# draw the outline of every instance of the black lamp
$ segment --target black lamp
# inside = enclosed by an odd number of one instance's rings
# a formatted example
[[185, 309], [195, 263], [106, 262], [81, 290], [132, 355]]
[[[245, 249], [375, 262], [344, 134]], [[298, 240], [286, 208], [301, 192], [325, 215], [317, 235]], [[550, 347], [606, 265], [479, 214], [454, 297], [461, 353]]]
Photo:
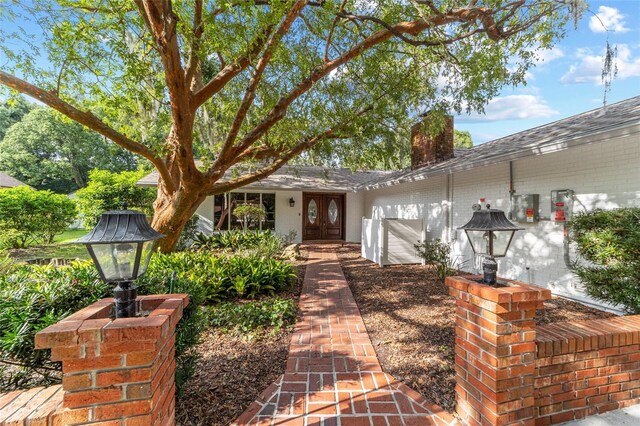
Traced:
[[491, 209], [489, 203], [484, 210], [480, 204], [476, 204], [473, 208], [474, 211], [471, 219], [467, 224], [457, 229], [463, 229], [466, 233], [475, 254], [480, 254], [485, 256], [483, 263], [483, 282], [487, 284], [495, 284], [497, 276], [497, 264], [495, 257], [505, 257], [515, 231], [524, 229], [509, 221], [502, 210], [496, 209]]
[[290, 207], [294, 207], [295, 205], [295, 200], [292, 196], [289, 200], [289, 203]]
[[136, 303], [137, 291], [132, 282], [144, 273], [147, 269], [156, 240], [165, 236], [157, 232], [150, 226], [142, 212], [127, 210], [116, 210], [103, 213], [97, 225], [87, 234], [75, 242], [85, 244], [96, 266], [101, 277], [105, 282], [117, 284], [114, 290], [116, 313], [116, 318], [136, 317], [137, 313], [137, 307]]

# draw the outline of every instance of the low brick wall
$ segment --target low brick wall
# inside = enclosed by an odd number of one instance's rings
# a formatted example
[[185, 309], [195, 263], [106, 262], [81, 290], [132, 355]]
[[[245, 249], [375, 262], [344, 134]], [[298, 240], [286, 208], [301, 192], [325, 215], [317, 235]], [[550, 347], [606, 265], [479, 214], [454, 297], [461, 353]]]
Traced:
[[57, 426], [62, 425], [62, 414], [63, 392], [61, 386], [56, 386], [35, 388], [24, 391], [15, 391], [4, 394], [0, 394], [0, 426]]
[[447, 277], [446, 281], [450, 294], [456, 298], [456, 410], [464, 424], [473, 426], [518, 425], [530, 426], [555, 424], [640, 403], [640, 316], [634, 316], [536, 326], [534, 319], [536, 311], [550, 295], [548, 290], [510, 280], [501, 280], [505, 285], [497, 288], [479, 283], [476, 276]]
[[546, 425], [559, 423], [640, 403], [640, 315], [607, 319], [560, 323], [537, 327], [536, 349], [535, 398], [537, 414], [536, 425]]
[[44, 426], [75, 425], [110, 426], [114, 425], [131, 426], [174, 425], [175, 362], [174, 358], [176, 326], [188, 301], [186, 294], [144, 296], [139, 298], [140, 308], [148, 315], [134, 318], [110, 319], [114, 299], [103, 299], [36, 334], [36, 347], [40, 349], [50, 348], [52, 360], [61, 361], [63, 373], [62, 385], [0, 395], [0, 426]]

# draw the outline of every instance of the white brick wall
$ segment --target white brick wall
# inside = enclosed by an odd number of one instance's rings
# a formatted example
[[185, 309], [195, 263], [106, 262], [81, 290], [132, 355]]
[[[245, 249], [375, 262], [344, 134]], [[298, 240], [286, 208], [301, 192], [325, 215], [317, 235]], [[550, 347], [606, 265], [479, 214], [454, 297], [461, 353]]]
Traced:
[[[556, 189], [573, 189], [576, 195], [574, 211], [631, 206], [640, 206], [640, 138], [637, 132], [606, 141], [574, 147], [567, 150], [514, 160], [513, 165], [514, 188], [517, 194], [540, 194], [540, 216], [550, 217], [550, 191]], [[525, 231], [517, 231], [507, 257], [499, 260], [499, 275], [547, 287], [556, 293], [591, 302], [583, 293], [574, 275], [569, 272], [563, 261], [563, 226], [550, 221], [541, 221], [534, 224], [523, 224]], [[431, 237], [447, 237], [447, 176], [440, 176], [422, 181], [402, 184], [391, 187], [365, 192], [365, 212], [367, 217], [376, 218], [390, 217], [413, 218], [425, 218]], [[471, 206], [482, 196], [495, 208], [509, 211], [509, 162], [454, 173], [449, 177], [452, 193], [453, 227], [448, 230], [454, 246], [454, 254], [467, 262], [463, 269], [475, 272], [479, 270], [464, 232], [454, 230], [468, 221], [472, 214]]]

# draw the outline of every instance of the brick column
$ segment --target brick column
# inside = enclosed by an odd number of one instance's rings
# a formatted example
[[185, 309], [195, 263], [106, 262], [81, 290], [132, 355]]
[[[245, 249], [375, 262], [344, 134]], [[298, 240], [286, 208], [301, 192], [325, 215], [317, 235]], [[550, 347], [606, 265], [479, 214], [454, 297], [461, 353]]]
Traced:
[[506, 285], [497, 288], [476, 282], [481, 277], [470, 276], [445, 278], [450, 294], [456, 298], [456, 389], [457, 411], [463, 420], [471, 425], [534, 425], [534, 385], [536, 338], [534, 317], [537, 309], [542, 308], [543, 301], [552, 297], [549, 290], [510, 280], [499, 280]]
[[145, 316], [125, 319], [111, 319], [114, 299], [104, 299], [39, 332], [36, 336], [36, 349], [50, 348], [52, 360], [62, 361], [64, 395], [62, 416], [64, 425], [111, 425], [116, 424], [124, 426], [145, 425], [174, 425], [174, 371], [175, 367], [174, 352], [176, 326], [188, 301], [188, 295], [174, 294], [138, 297], [141, 309]]

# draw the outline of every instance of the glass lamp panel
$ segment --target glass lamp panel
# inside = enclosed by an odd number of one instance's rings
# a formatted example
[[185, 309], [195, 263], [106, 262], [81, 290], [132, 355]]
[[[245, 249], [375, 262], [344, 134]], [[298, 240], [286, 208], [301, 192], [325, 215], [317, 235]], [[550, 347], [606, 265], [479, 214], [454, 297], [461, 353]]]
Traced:
[[147, 268], [152, 254], [154, 245], [155, 245], [155, 241], [147, 241], [142, 244], [142, 250], [138, 272], [136, 278], [144, 274]]
[[489, 254], [489, 248], [488, 231], [480, 230], [465, 230], [473, 249], [476, 254]]
[[503, 257], [506, 255], [510, 242], [515, 231], [508, 230], [510, 231], [493, 231], [494, 236], [493, 247], [493, 257]]
[[118, 281], [129, 280], [132, 278], [136, 255], [135, 244], [131, 243], [115, 243], [111, 244], [95, 244], [91, 246], [93, 250], [99, 267], [107, 281]]

